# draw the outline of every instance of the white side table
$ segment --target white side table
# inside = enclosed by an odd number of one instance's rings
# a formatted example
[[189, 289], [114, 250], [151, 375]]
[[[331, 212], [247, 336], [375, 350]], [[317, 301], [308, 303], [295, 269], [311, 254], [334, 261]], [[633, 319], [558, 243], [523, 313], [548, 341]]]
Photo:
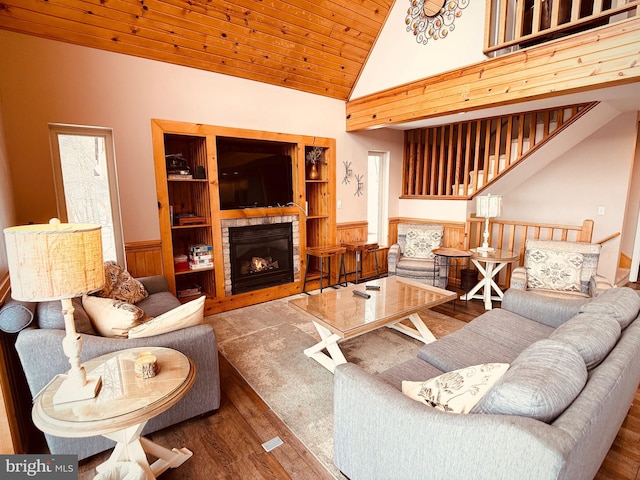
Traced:
[[[471, 260], [482, 276], [481, 280], [466, 294], [460, 297], [462, 300], [477, 299], [483, 300], [487, 311], [492, 309], [492, 301], [501, 301], [504, 294], [494, 279], [501, 270], [507, 265], [517, 260], [518, 256], [511, 251], [499, 250], [495, 250], [491, 252], [479, 252], [475, 249], [471, 249], [472, 253]], [[482, 294], [476, 293], [482, 288]], [[492, 296], [492, 290], [497, 294]]]
[[[96, 468], [100, 473], [114, 466], [117, 462], [130, 461], [138, 463], [144, 470], [148, 480], [152, 480], [169, 468], [176, 468], [193, 455], [187, 448], [165, 448], [145, 438], [140, 435], [148, 420], [169, 409], [185, 396], [195, 382], [195, 366], [186, 356], [176, 350], [161, 347], [135, 348], [109, 353], [84, 363], [87, 372], [101, 374], [103, 386], [95, 399], [53, 405], [53, 397], [65, 376], [58, 376], [38, 394], [34, 401], [32, 416], [35, 425], [44, 432], [61, 437], [79, 438], [101, 435], [117, 442], [109, 459]], [[153, 378], [143, 379], [135, 375], [134, 365], [141, 352], [149, 352], [157, 358], [159, 373]], [[153, 464], [149, 464], [145, 451], [158, 459]]]

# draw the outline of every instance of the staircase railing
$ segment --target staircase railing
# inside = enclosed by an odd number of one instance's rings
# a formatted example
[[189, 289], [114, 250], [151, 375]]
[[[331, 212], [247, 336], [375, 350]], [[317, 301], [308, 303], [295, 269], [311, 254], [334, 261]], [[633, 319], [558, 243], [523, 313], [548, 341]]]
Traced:
[[576, 32], [586, 30], [625, 19], [638, 14], [639, 0], [487, 0], [487, 11], [485, 29], [485, 45], [484, 52], [488, 54], [502, 50], [507, 52], [518, 48], [522, 48]]
[[403, 175], [402, 198], [450, 198], [469, 199], [530, 155], [542, 145], [564, 129], [597, 104], [589, 103], [521, 113], [406, 131]]

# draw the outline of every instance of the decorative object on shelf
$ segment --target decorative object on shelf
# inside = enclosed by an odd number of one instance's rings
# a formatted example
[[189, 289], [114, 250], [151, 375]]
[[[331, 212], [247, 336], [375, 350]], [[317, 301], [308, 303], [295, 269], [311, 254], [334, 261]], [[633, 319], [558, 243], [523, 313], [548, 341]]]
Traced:
[[313, 147], [307, 151], [306, 156], [306, 163], [311, 165], [308, 174], [308, 179], [315, 180], [319, 178], [319, 174], [316, 166], [323, 158], [325, 149], [321, 147]]
[[350, 182], [350, 176], [351, 178], [353, 172], [351, 168], [351, 162], [343, 161], [343, 162], [345, 169], [345, 174], [342, 183], [345, 184], [349, 184]]
[[97, 376], [88, 377], [80, 361], [82, 346], [80, 335], [76, 331], [74, 319], [74, 308], [70, 299], [102, 289], [105, 283], [105, 277], [102, 250], [101, 229], [100, 225], [82, 224], [63, 224], [57, 219], [52, 219], [49, 224], [41, 224], [13, 227], [4, 229], [12, 296], [15, 300], [33, 302], [61, 300], [66, 333], [63, 343], [63, 349], [70, 362], [70, 369], [53, 399], [54, 404], [58, 404], [94, 398], [101, 385], [101, 378]]
[[187, 161], [183, 157], [181, 153], [176, 154], [171, 154], [165, 155], [166, 166], [167, 172], [167, 177], [170, 179], [192, 179], [193, 177], [190, 168], [187, 164]]
[[478, 196], [476, 206], [476, 216], [485, 218], [485, 230], [483, 236], [483, 243], [481, 247], [477, 247], [475, 251], [482, 252], [491, 252], [495, 250], [494, 248], [489, 246], [488, 242], [489, 236], [489, 219], [492, 218], [499, 217], [502, 212], [502, 195], [492, 195], [490, 194], [485, 196]]
[[441, 38], [445, 38], [449, 32], [455, 30], [455, 20], [462, 15], [462, 10], [469, 6], [470, 0], [410, 0], [410, 4], [405, 20], [407, 32], [413, 32], [417, 42], [426, 45], [430, 39], [437, 40]]
[[361, 196], [363, 193], [363, 189], [364, 183], [363, 178], [364, 180], [364, 174], [357, 174], [356, 173], [355, 178], [357, 182], [357, 187], [354, 196]]

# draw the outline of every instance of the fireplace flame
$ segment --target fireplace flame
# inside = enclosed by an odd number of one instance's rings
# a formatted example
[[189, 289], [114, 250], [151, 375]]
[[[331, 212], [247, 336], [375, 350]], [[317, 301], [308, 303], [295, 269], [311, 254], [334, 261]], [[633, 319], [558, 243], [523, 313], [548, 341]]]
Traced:
[[267, 269], [269, 265], [266, 259], [258, 257], [253, 257], [252, 260], [252, 271], [257, 272]]

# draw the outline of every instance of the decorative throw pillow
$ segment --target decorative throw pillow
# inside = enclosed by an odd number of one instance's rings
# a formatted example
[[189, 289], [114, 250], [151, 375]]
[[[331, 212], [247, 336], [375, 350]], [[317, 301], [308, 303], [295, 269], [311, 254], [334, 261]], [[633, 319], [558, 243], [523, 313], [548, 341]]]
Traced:
[[520, 353], [504, 376], [484, 395], [470, 413], [513, 415], [528, 417], [550, 423], [568, 407], [581, 391], [586, 383], [588, 374], [583, 358], [570, 343], [544, 339], [532, 344]]
[[623, 330], [638, 316], [640, 309], [640, 297], [636, 291], [628, 287], [620, 287], [605, 290], [594, 299], [580, 307], [580, 313], [590, 313], [598, 315], [606, 314], [612, 316], [620, 325]]
[[421, 382], [402, 381], [402, 393], [415, 400], [442, 411], [457, 413], [468, 413], [482, 397], [498, 380], [509, 369], [509, 364], [503, 363], [487, 363], [489, 364], [476, 365], [445, 373], [429, 380]]
[[204, 315], [204, 304], [206, 297], [203, 295], [197, 299], [190, 301], [163, 314], [130, 329], [128, 333], [128, 338], [139, 338], [153, 336], [170, 332], [192, 326], [202, 324]]
[[608, 354], [619, 339], [621, 332], [620, 324], [614, 319], [607, 315], [598, 315], [586, 313], [582, 313], [573, 317], [553, 331], [548, 339], [567, 342], [574, 346], [583, 358], [588, 370], [592, 369], [600, 363]]
[[115, 338], [126, 338], [130, 329], [141, 323], [144, 318], [144, 311], [132, 304], [118, 300], [85, 295], [82, 300], [82, 304], [88, 315], [95, 329], [100, 336]]
[[135, 279], [124, 269], [111, 260], [105, 263], [105, 287], [97, 295], [104, 298], [110, 298], [130, 303], [136, 303], [147, 297], [148, 293], [142, 283]]
[[405, 250], [403, 254], [408, 257], [419, 258], [434, 258], [432, 250], [441, 247], [442, 236], [441, 232], [436, 230], [417, 230], [409, 229], [406, 234], [406, 243]]
[[6, 333], [16, 333], [25, 328], [32, 322], [37, 304], [32, 302], [21, 302], [13, 299], [9, 299], [4, 303], [0, 309], [0, 330]]
[[581, 270], [583, 262], [583, 254], [574, 252], [557, 252], [539, 249], [527, 250], [525, 261], [527, 272], [528, 289], [546, 289], [560, 291], [577, 292], [581, 292]]

